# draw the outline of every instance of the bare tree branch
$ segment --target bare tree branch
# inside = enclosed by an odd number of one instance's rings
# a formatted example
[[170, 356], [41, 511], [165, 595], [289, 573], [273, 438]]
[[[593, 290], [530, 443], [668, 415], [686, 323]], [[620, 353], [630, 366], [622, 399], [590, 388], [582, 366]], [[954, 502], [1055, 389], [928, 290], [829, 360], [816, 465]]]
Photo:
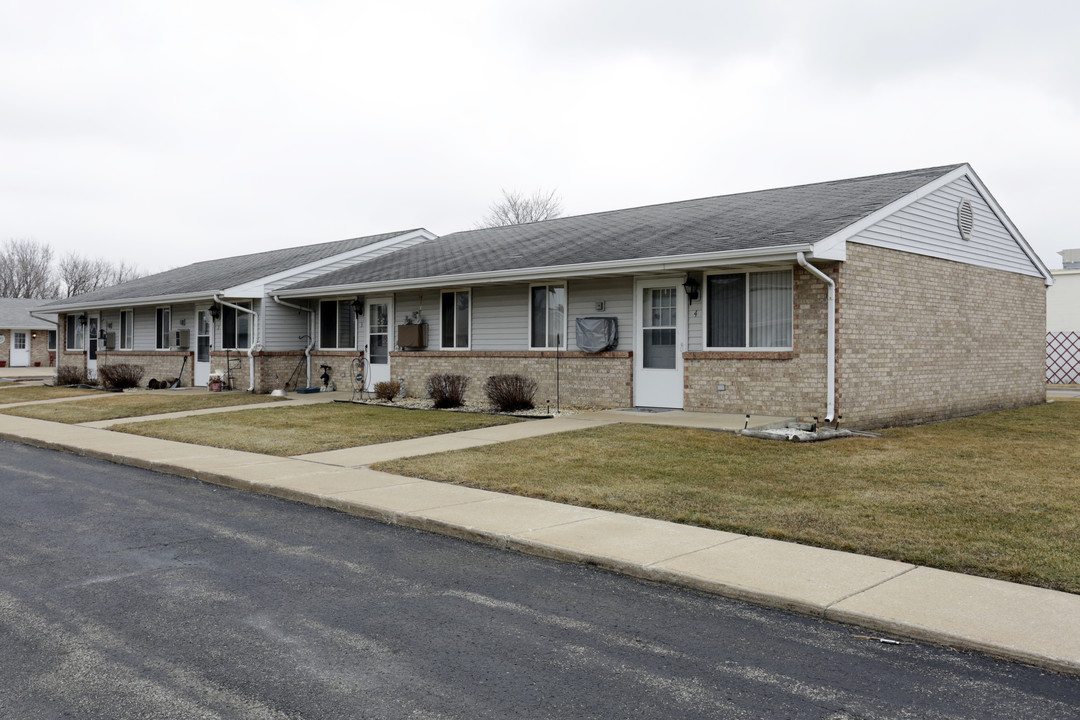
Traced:
[[49, 245], [28, 239], [19, 240], [9, 239], [0, 251], [0, 297], [17, 298], [55, 298], [59, 292], [59, 284], [52, 268], [52, 249]]
[[533, 195], [527, 196], [517, 191], [509, 192], [503, 188], [501, 200], [492, 204], [488, 212], [475, 227], [484, 228], [531, 223], [556, 218], [562, 215], [561, 199], [557, 195], [555, 189], [548, 193], [538, 189]]
[[59, 276], [68, 297], [119, 284], [144, 275], [136, 266], [124, 262], [113, 263], [101, 258], [89, 258], [70, 252], [59, 262]]

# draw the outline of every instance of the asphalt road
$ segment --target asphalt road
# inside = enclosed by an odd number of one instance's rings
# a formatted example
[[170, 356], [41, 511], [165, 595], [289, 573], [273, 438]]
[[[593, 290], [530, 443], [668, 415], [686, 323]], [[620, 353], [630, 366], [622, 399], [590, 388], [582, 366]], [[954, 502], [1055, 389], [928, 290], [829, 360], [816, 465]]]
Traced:
[[1080, 679], [924, 644], [880, 644], [864, 631], [641, 582], [586, 568], [548, 562], [308, 507], [84, 458], [0, 442], [0, 718], [818, 718], [1080, 718]]

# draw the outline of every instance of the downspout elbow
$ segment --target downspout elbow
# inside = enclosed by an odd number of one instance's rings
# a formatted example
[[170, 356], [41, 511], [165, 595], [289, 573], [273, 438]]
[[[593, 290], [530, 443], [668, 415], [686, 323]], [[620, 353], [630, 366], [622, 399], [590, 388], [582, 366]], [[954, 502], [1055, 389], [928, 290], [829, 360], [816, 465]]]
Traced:
[[298, 309], [309, 313], [308, 335], [309, 339], [304, 351], [306, 362], [306, 387], [311, 387], [311, 351], [314, 345], [314, 329], [312, 321], [315, 313], [314, 309], [303, 306], [280, 299], [277, 295], [271, 296], [275, 303], [287, 307]]

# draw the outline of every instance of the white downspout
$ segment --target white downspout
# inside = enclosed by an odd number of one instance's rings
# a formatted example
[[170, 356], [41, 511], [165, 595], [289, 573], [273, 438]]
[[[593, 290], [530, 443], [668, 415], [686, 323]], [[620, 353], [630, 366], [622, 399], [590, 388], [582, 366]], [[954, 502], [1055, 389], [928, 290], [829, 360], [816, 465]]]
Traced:
[[309, 343], [305, 349], [306, 365], [306, 387], [311, 387], [311, 353], [314, 343], [314, 328], [312, 325], [315, 312], [313, 308], [306, 307], [281, 300], [277, 295], [271, 296], [275, 303], [308, 312], [310, 316], [308, 325], [309, 333]]
[[252, 338], [247, 351], [247, 355], [249, 360], [249, 376], [250, 384], [247, 392], [254, 392], [255, 388], [255, 377], [253, 357], [253, 353], [258, 341], [260, 332], [258, 315], [255, 311], [226, 301], [222, 299], [215, 293], [213, 297], [214, 302], [249, 314], [253, 316], [253, 329]]
[[812, 265], [806, 260], [803, 252], [797, 252], [798, 264], [827, 284], [828, 315], [827, 326], [827, 406], [825, 422], [833, 422], [835, 415], [835, 361], [836, 357], [835, 292], [835, 282], [824, 273]]

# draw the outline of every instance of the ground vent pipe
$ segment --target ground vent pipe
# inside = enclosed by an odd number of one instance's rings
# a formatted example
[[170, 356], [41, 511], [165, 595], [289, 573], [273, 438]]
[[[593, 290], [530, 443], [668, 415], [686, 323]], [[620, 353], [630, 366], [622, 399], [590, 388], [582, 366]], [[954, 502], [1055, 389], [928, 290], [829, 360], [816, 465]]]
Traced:
[[836, 313], [835, 282], [827, 275], [812, 265], [807, 261], [803, 252], [797, 252], [797, 260], [799, 265], [827, 284], [827, 303], [828, 307], [827, 332], [827, 406], [825, 423], [833, 422], [835, 415], [835, 371], [836, 349], [836, 330], [835, 317]]
[[253, 310], [228, 302], [222, 299], [215, 293], [213, 297], [214, 302], [244, 312], [253, 316], [253, 331], [247, 354], [249, 361], [249, 385], [248, 392], [255, 392], [255, 375], [253, 357], [253, 352], [257, 344], [260, 333], [258, 313]]
[[309, 341], [305, 349], [306, 365], [306, 383], [305, 387], [311, 387], [311, 356], [310, 352], [314, 344], [314, 328], [312, 325], [315, 309], [306, 307], [286, 301], [280, 299], [277, 295], [271, 296], [275, 303], [284, 306], [304, 311], [309, 313], [309, 322], [308, 326], [309, 332]]

